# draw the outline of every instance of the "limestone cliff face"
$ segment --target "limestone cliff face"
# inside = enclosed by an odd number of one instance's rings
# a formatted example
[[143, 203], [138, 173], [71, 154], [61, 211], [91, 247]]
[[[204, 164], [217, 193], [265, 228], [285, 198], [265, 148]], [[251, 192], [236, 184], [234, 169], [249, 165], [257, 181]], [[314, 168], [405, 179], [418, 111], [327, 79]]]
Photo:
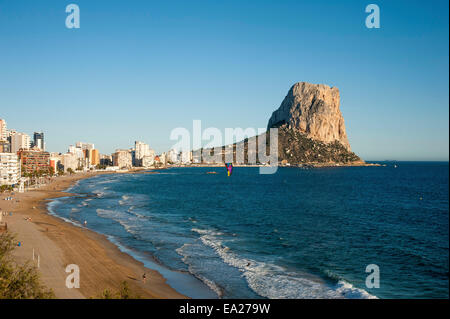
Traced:
[[[339, 108], [340, 101], [339, 90], [322, 84], [317, 85], [304, 82], [300, 82], [292, 86], [278, 110], [273, 113], [268, 123], [268, 128], [277, 127], [278, 160], [283, 165], [319, 165], [360, 165], [366, 163], [352, 152], [347, 138], [343, 116]], [[232, 153], [236, 161], [236, 144], [244, 143], [244, 162], [248, 163], [249, 154], [256, 156], [254, 149], [249, 149], [249, 145], [257, 145], [260, 138], [264, 139], [268, 150], [270, 146], [270, 138], [266, 138], [270, 131], [260, 135], [251, 137], [233, 145], [222, 146], [221, 154]], [[213, 149], [203, 149], [210, 154], [213, 155]], [[224, 155], [220, 158], [225, 161]], [[262, 162], [258, 157], [257, 161]]]
[[273, 127], [281, 127], [298, 132], [310, 139], [326, 143], [339, 142], [347, 151], [351, 151], [346, 132], [345, 127], [344, 119], [340, 110], [340, 97], [338, 88], [320, 84], [312, 84], [305, 82], [299, 82], [292, 86], [278, 110], [274, 111], [268, 123], [268, 128]]

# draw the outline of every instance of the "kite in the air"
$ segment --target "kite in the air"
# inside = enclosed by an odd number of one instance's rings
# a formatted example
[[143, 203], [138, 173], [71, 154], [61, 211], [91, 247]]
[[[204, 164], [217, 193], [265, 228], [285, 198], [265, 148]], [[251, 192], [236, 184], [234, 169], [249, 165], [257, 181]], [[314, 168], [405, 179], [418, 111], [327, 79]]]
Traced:
[[233, 167], [232, 163], [225, 163], [225, 164], [227, 171], [228, 176], [231, 176]]

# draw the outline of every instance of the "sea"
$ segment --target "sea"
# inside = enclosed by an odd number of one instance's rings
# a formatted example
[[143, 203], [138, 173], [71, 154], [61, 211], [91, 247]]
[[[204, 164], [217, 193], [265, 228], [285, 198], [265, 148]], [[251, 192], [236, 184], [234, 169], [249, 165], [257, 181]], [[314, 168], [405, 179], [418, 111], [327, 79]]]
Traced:
[[59, 198], [48, 203], [50, 213], [80, 227], [86, 227], [105, 236], [122, 250], [152, 269], [158, 270], [177, 291], [193, 298], [449, 298], [449, 162], [380, 162], [385, 166], [312, 168], [279, 167], [275, 174], [261, 175], [258, 167], [234, 167], [230, 177], [225, 167], [204, 168], [198, 167], [171, 168], [142, 174], [107, 174], [81, 180], [65, 191], [79, 195]]

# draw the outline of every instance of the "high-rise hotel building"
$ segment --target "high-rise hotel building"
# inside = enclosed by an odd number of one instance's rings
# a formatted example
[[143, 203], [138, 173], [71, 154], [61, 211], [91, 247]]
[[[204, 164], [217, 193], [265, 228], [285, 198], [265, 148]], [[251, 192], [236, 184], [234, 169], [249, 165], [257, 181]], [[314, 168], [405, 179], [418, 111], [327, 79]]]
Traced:
[[33, 147], [37, 147], [38, 148], [42, 151], [46, 151], [45, 150], [44, 133], [42, 132], [35, 132], [33, 137]]
[[16, 154], [10, 153], [0, 153], [0, 185], [14, 185], [18, 183], [20, 178], [20, 167], [18, 157]]
[[20, 160], [24, 173], [30, 173], [41, 172], [48, 173], [50, 166], [50, 155], [48, 152], [32, 150], [22, 150], [18, 152]]
[[31, 143], [30, 136], [24, 133], [16, 132], [10, 134], [11, 148], [11, 152], [13, 153], [17, 153], [20, 149], [27, 150], [30, 148]]
[[135, 153], [133, 161], [133, 165], [136, 166], [141, 166], [145, 167], [149, 166], [153, 164], [155, 154], [154, 150], [150, 148], [148, 144], [139, 141], [135, 141]]
[[0, 141], [6, 141], [7, 139], [7, 124], [5, 120], [4, 119], [0, 119]]

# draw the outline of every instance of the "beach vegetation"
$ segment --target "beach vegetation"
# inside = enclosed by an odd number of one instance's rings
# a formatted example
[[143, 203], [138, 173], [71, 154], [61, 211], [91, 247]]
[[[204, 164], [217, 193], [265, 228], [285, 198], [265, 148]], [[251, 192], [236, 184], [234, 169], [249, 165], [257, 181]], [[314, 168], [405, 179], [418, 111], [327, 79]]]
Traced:
[[14, 235], [6, 231], [0, 234], [0, 299], [51, 299], [55, 297], [53, 291], [47, 288], [42, 284], [36, 268], [28, 263], [21, 265], [15, 263], [12, 257], [12, 251], [17, 247], [17, 242]]
[[10, 192], [13, 191], [13, 186], [11, 185], [1, 185], [0, 188], [0, 193], [6, 192]]
[[140, 299], [140, 296], [132, 291], [126, 281], [124, 281], [120, 283], [119, 289], [115, 292], [109, 289], [105, 289], [97, 298], [98, 299]]
[[115, 299], [114, 293], [109, 289], [105, 289], [101, 294], [99, 298], [100, 299]]

